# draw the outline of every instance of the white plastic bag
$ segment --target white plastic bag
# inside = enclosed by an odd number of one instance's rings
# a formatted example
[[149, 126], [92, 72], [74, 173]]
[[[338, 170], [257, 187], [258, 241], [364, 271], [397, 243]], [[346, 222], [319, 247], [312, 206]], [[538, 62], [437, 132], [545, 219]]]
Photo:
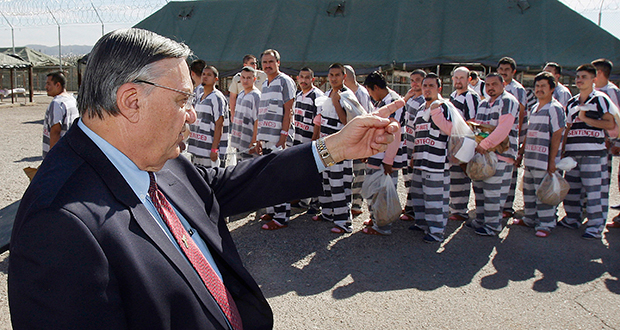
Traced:
[[383, 170], [379, 170], [371, 175], [366, 177], [363, 184], [361, 194], [366, 200], [371, 201], [373, 220], [377, 226], [384, 226], [398, 220], [402, 211], [397, 191], [393, 182], [391, 176], [385, 174]]
[[451, 103], [446, 100], [442, 100], [439, 102], [446, 105], [448, 109], [451, 122], [452, 122], [452, 128], [448, 145], [448, 154], [454, 163], [467, 163], [472, 159], [475, 153], [475, 137], [474, 133], [466, 122], [458, 109]]
[[321, 115], [326, 117], [333, 118], [338, 118], [338, 116], [335, 108], [333, 105], [331, 98], [328, 96], [320, 96], [315, 99], [315, 104], [317, 107], [321, 107]]
[[571, 157], [565, 157], [556, 163], [556, 168], [559, 170], [565, 171], [569, 171], [576, 167], [577, 166], [577, 162]]
[[536, 191], [536, 195], [541, 202], [550, 205], [557, 205], [563, 201], [569, 191], [570, 187], [567, 181], [561, 176], [556, 171], [552, 175], [546, 174], [541, 183], [539, 187]]
[[234, 165], [236, 165], [238, 161], [237, 159], [237, 155], [238, 153], [237, 148], [228, 146], [230, 147], [227, 148], [226, 160], [225, 165], [226, 167]]
[[482, 181], [487, 179], [491, 177], [495, 174], [496, 170], [497, 162], [497, 155], [493, 152], [488, 152], [484, 154], [477, 153], [473, 156], [472, 160], [467, 164], [466, 170], [466, 174], [473, 180], [478, 181]]
[[368, 114], [366, 111], [358, 101], [356, 96], [351, 90], [347, 89], [346, 91], [340, 93], [341, 100], [344, 104], [343, 108], [344, 108], [347, 114], [347, 122], [360, 115]]

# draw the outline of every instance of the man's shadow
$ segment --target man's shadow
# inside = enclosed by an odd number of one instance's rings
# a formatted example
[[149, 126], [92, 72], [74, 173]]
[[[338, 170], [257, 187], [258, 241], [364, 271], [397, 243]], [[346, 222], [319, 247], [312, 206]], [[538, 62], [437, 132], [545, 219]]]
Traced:
[[331, 223], [311, 221], [310, 215], [301, 214], [291, 220], [288, 228], [275, 231], [260, 230], [261, 222], [251, 220], [246, 224], [234, 229], [232, 233], [244, 262], [262, 288], [266, 297], [274, 297], [293, 292], [304, 297], [332, 290], [335, 299], [344, 299], [361, 292], [398, 290], [412, 288], [423, 290], [434, 290], [443, 286], [458, 287], [469, 284], [474, 276], [489, 262], [489, 257], [499, 238], [479, 237], [462, 222], [449, 222], [446, 232], [446, 241], [442, 244], [426, 244], [422, 239], [423, 233], [407, 230], [412, 223], [398, 220], [394, 223], [391, 236], [370, 236], [360, 232], [362, 222], [367, 218], [367, 214], [354, 219], [354, 230], [352, 234], [338, 235], [330, 233]]
[[[604, 245], [601, 240], [588, 241], [581, 238], [584, 229], [574, 230], [562, 227], [554, 229], [548, 238], [539, 238], [534, 235], [535, 229], [513, 225], [508, 228], [509, 232], [505, 239], [497, 247], [497, 253], [493, 259], [493, 266], [497, 272], [481, 279], [481, 286], [492, 290], [504, 288], [512, 281], [523, 281], [540, 276], [533, 284], [532, 289], [538, 292], [553, 292], [557, 290], [559, 282], [574, 285], [578, 285], [592, 281], [600, 277], [609, 270], [610, 265], [617, 265], [620, 260], [620, 255]], [[536, 275], [537, 270], [542, 275]], [[608, 260], [608, 262], [601, 262], [601, 260]]]

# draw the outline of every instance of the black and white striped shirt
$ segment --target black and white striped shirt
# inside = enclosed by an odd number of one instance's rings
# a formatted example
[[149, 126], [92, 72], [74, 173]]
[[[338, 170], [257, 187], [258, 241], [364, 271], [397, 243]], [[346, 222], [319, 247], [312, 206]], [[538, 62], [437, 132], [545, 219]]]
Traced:
[[[342, 122], [341, 122], [335, 109], [331, 103], [331, 100], [325, 101], [330, 103], [326, 106], [318, 106], [318, 114], [321, 115], [320, 120], [320, 136], [324, 137], [328, 135], [333, 134], [341, 130], [344, 126]], [[325, 96], [329, 97], [333, 91], [333, 89], [325, 93]], [[344, 108], [345, 107], [342, 98], [339, 104]], [[352, 93], [347, 87], [342, 88]]]
[[60, 136], [62, 137], [71, 126], [75, 119], [79, 117], [79, 113], [77, 107], [77, 101], [73, 96], [67, 93], [63, 93], [54, 97], [46, 110], [45, 117], [43, 124], [43, 131], [42, 154], [44, 159], [50, 149], [50, 133], [51, 127], [57, 124], [60, 124], [61, 128]]
[[[523, 162], [526, 168], [531, 169], [547, 171], [551, 140], [553, 133], [566, 126], [566, 118], [564, 108], [560, 102], [553, 98], [552, 101], [539, 109], [537, 102], [532, 108], [528, 121], [527, 138], [525, 142], [525, 148]], [[556, 162], [559, 157], [560, 147], [556, 154]]]
[[261, 98], [259, 106], [258, 123], [258, 129], [257, 140], [276, 143], [280, 141], [281, 131], [288, 131], [291, 127], [282, 127], [284, 116], [284, 104], [295, 97], [296, 90], [296, 86], [292, 78], [282, 72], [270, 82], [267, 79], [263, 84]]
[[314, 86], [313, 86], [311, 90], [304, 94], [303, 91], [298, 92], [297, 96], [296, 96], [293, 108], [294, 114], [294, 125], [295, 129], [294, 140], [294, 145], [311, 142], [312, 137], [314, 130], [314, 125], [313, 120], [316, 115], [318, 110], [315, 102], [317, 97], [324, 96], [323, 92]]
[[196, 122], [190, 126], [191, 133], [188, 142], [188, 152], [195, 156], [205, 158], [210, 157], [211, 149], [216, 149], [213, 145], [213, 140], [215, 131], [216, 121], [223, 117], [223, 130], [218, 147], [220, 156], [224, 156], [227, 152], [229, 123], [229, 111], [228, 102], [226, 98], [218, 89], [214, 89], [211, 93], [201, 100], [196, 103], [195, 108], [197, 116]]
[[410, 159], [414, 149], [415, 134], [414, 130], [415, 128], [415, 119], [417, 112], [422, 106], [425, 102], [424, 98], [421, 94], [420, 96], [411, 98], [406, 102], [405, 109], [406, 122], [405, 125], [405, 144], [407, 149], [407, 153]]
[[615, 106], [620, 108], [620, 89], [614, 84], [610, 82], [607, 82], [609, 83], [605, 86], [601, 88], [596, 88], [596, 90], [600, 91], [606, 94], [610, 99]]
[[480, 97], [473, 89], [470, 88], [462, 94], [458, 94], [458, 91], [455, 90], [450, 96], [450, 102], [458, 109], [465, 120], [467, 121], [475, 118], [476, 113], [478, 106], [480, 102]]
[[493, 103], [489, 103], [489, 99], [483, 99], [478, 108], [475, 121], [481, 124], [486, 124], [496, 127], [498, 126], [500, 117], [506, 115], [512, 115], [515, 119], [511, 129], [508, 135], [509, 139], [509, 149], [503, 153], [498, 154], [508, 158], [516, 159], [518, 144], [518, 132], [519, 110], [519, 103], [515, 97], [506, 91], [505, 91], [497, 97]]
[[[417, 169], [433, 172], [442, 172], [448, 169], [447, 144], [448, 146], [449, 135], [444, 134], [436, 124], [434, 123], [430, 114], [430, 108], [426, 108], [426, 103], [423, 103], [415, 115], [414, 124], [415, 139], [414, 143], [413, 160], [413, 167]], [[440, 106], [446, 119], [451, 120], [449, 113], [448, 107], [444, 102]]]
[[554, 98], [565, 108], [568, 102], [572, 97], [572, 96], [569, 89], [565, 86], [559, 83], [557, 83], [553, 93], [553, 98]]
[[565, 152], [567, 156], [603, 156], [607, 154], [607, 150], [605, 144], [605, 133], [604, 129], [596, 128], [589, 125], [579, 119], [578, 116], [580, 110], [595, 111], [601, 116], [609, 112], [611, 101], [607, 95], [602, 92], [594, 90], [589, 94], [587, 100], [580, 106], [580, 93], [569, 100], [566, 108], [567, 112], [567, 121], [571, 126], [567, 133], [567, 138], [565, 148]]
[[[405, 141], [405, 133], [406, 114], [404, 107], [398, 109], [389, 116], [397, 121], [398, 121], [401, 127], [401, 143], [393, 160], [392, 167], [394, 169], [398, 169], [407, 166], [407, 155]], [[381, 101], [377, 103], [376, 108], [379, 108], [385, 105], [392, 103], [402, 98], [396, 92], [388, 88], [388, 93]], [[385, 152], [381, 152], [368, 158], [368, 164], [376, 167], [380, 167], [385, 157]]]
[[230, 138], [231, 146], [240, 150], [248, 149], [252, 141], [254, 130], [254, 124], [258, 117], [258, 109], [261, 92], [255, 88], [247, 94], [244, 90], [237, 96], [236, 103], [235, 114], [231, 124], [231, 134]]

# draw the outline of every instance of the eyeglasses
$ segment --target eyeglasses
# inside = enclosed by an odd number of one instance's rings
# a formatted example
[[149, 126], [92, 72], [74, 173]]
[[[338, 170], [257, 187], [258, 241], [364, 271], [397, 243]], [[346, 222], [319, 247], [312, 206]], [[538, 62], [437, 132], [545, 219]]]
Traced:
[[132, 82], [137, 83], [143, 83], [173, 91], [186, 95], [188, 98], [185, 102], [184, 106], [182, 107], [186, 110], [189, 110], [193, 105], [194, 102], [196, 98], [196, 94], [194, 93], [188, 93], [188, 92], [173, 88], [165, 86], [155, 83], [143, 80], [135, 80]]

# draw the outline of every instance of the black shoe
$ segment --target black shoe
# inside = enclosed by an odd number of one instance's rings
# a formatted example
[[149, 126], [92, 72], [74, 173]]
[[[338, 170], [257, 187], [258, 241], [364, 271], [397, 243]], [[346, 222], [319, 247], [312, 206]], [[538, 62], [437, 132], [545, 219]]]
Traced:
[[613, 205], [609, 207], [609, 208], [617, 210], [620, 210], [620, 204], [616, 204], [618, 205]]

